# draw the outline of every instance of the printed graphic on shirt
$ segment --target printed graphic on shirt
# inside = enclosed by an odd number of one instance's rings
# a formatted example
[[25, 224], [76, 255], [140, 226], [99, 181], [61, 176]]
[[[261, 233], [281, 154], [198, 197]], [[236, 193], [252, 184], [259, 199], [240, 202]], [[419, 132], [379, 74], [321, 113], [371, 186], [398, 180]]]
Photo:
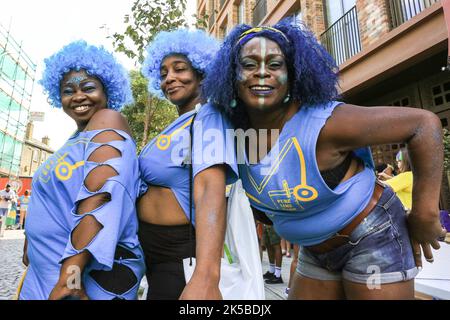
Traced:
[[87, 138], [82, 138], [72, 142], [67, 143], [62, 149], [51, 156], [43, 165], [41, 170], [39, 174], [39, 180], [44, 183], [48, 183], [51, 178], [51, 172], [54, 171], [55, 175], [59, 180], [64, 181], [68, 180], [73, 176], [73, 171], [84, 165], [86, 161], [79, 161], [74, 163], [70, 163], [66, 158], [69, 153], [61, 151], [65, 149], [65, 147], [70, 147], [77, 144], [88, 144], [90, 140]]
[[180, 127], [173, 131], [171, 134], [167, 135], [165, 134], [161, 134], [157, 137], [156, 141], [156, 145], [159, 149], [163, 151], [169, 148], [171, 144], [172, 137], [176, 135], [179, 132], [184, 129], [192, 123], [192, 118], [191, 118]]
[[251, 174], [248, 165], [247, 168], [247, 175], [250, 182], [256, 192], [260, 195], [265, 191], [269, 183], [276, 174], [279, 167], [290, 152], [296, 152], [298, 156], [300, 172], [299, 179], [294, 178], [296, 182], [300, 182], [299, 184], [290, 186], [287, 179], [282, 179], [282, 185], [280, 189], [267, 190], [266, 192], [272, 203], [268, 204], [256, 199], [264, 197], [256, 197], [246, 192], [247, 196], [253, 201], [260, 205], [273, 210], [292, 211], [303, 211], [304, 209], [301, 203], [313, 201], [318, 197], [318, 191], [307, 183], [307, 173], [304, 155], [299, 143], [296, 137], [292, 137], [286, 141], [279, 154], [273, 163], [268, 175], [265, 175], [263, 180], [258, 184], [255, 179]]

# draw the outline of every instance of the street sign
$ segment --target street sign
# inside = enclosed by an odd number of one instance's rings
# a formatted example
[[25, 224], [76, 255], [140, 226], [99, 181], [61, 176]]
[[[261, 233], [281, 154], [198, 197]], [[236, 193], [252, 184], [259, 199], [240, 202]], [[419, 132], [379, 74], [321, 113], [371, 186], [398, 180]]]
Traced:
[[36, 121], [43, 122], [45, 117], [45, 112], [36, 112], [32, 111], [31, 113], [30, 111], [30, 120], [32, 121]]

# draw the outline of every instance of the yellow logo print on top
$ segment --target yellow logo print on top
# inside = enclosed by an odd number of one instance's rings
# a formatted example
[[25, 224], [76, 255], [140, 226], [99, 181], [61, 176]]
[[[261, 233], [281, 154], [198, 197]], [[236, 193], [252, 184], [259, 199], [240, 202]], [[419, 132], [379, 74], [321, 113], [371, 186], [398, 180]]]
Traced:
[[307, 202], [315, 200], [318, 196], [318, 191], [307, 183], [307, 174], [306, 165], [303, 152], [297, 139], [293, 137], [286, 142], [275, 161], [268, 175], [264, 177], [260, 184], [257, 183], [247, 168], [248, 178], [255, 190], [260, 194], [264, 191], [267, 185], [290, 150], [294, 148], [298, 155], [300, 167], [300, 184], [290, 187], [287, 180], [282, 180], [282, 190], [269, 190], [267, 193], [273, 203], [270, 205], [262, 202], [247, 192], [246, 194], [249, 198], [257, 203], [273, 210], [294, 211], [303, 210], [302, 202]]
[[[62, 181], [67, 181], [72, 177], [74, 170], [84, 165], [86, 161], [79, 161], [74, 163], [70, 163], [66, 158], [69, 153], [68, 151], [63, 154], [56, 152], [52, 157], [48, 159], [41, 171], [38, 179], [44, 183], [48, 183], [51, 178], [51, 172], [54, 171], [57, 178]], [[84, 138], [76, 141], [72, 143], [67, 144], [68, 147], [78, 144], [88, 144], [90, 139]]]

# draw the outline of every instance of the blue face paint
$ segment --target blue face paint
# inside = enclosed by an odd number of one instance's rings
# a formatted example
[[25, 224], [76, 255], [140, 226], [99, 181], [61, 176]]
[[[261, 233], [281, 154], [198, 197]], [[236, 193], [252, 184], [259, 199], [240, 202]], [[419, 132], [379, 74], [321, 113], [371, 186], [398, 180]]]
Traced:
[[70, 84], [74, 84], [78, 86], [79, 86], [79, 84], [83, 81], [89, 79], [85, 76], [75, 76], [73, 77], [72, 77], [65, 83]]
[[[259, 85], [264, 86], [265, 84], [265, 68], [266, 48], [266, 39], [263, 37], [260, 38], [261, 55], [261, 59], [260, 76]], [[264, 97], [260, 97], [258, 101], [259, 101], [259, 107], [264, 109], [265, 99]]]
[[285, 74], [280, 75], [277, 79], [279, 83], [283, 85], [287, 83], [288, 77], [287, 73], [283, 73]]

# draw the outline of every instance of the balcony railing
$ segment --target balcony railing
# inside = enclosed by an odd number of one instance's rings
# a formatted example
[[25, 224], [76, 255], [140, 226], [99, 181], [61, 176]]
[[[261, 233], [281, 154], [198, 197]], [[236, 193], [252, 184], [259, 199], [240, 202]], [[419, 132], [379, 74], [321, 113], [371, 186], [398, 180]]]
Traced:
[[389, 0], [392, 28], [396, 28], [413, 17], [440, 0]]
[[321, 36], [321, 43], [333, 57], [338, 65], [341, 64], [351, 57], [358, 53], [361, 49], [361, 44], [356, 7], [356, 5], [346, 13], [337, 21], [328, 28]]
[[252, 11], [253, 11], [252, 21], [254, 26], [257, 26], [267, 14], [267, 0], [258, 0], [256, 3], [256, 4]]

